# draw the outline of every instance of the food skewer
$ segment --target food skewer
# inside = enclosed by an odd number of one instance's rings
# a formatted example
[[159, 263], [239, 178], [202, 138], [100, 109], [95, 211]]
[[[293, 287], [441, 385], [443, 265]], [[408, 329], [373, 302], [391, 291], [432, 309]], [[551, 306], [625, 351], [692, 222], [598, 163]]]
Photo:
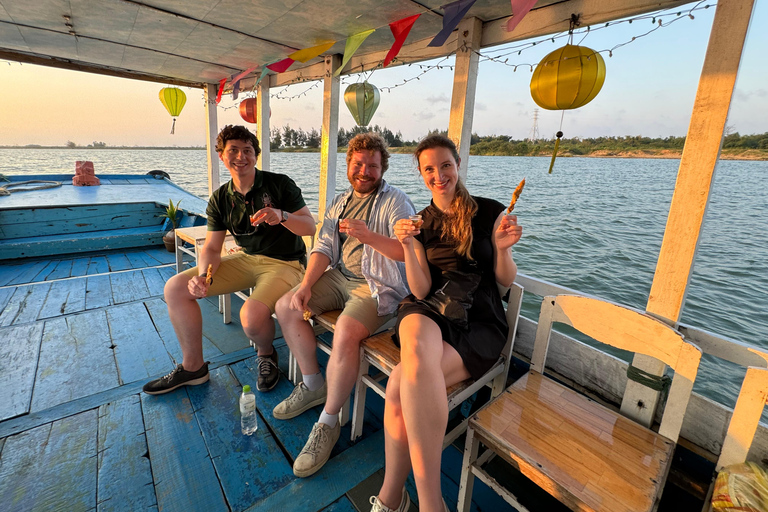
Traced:
[[525, 177], [518, 185], [514, 191], [512, 197], [510, 204], [507, 210], [507, 214], [510, 214], [514, 209], [516, 203], [525, 185]]
[[212, 264], [209, 264], [207, 270], [205, 280], [206, 284], [209, 286], [212, 284], [213, 280], [213, 269]]

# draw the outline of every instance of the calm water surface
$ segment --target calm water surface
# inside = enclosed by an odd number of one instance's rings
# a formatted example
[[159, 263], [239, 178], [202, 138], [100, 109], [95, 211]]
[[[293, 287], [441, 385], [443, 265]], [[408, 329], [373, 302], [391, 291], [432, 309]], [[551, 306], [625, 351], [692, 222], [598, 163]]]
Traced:
[[[525, 157], [471, 157], [469, 165], [468, 189], [473, 193], [507, 203], [515, 186], [525, 176], [528, 182], [516, 209], [525, 234], [514, 250], [520, 272], [636, 308], [645, 309], [680, 161], [674, 160], [560, 158], [552, 175], [547, 174], [549, 158]], [[768, 162], [723, 161], [718, 166], [709, 208], [681, 321], [768, 350], [768, 235], [760, 220], [768, 210]], [[207, 197], [206, 152], [199, 150], [20, 150], [0, 149], [0, 174], [74, 173], [75, 160], [93, 160], [97, 174], [140, 174], [156, 168], [169, 172], [174, 182], [201, 197]], [[286, 173], [298, 183], [311, 210], [317, 212], [320, 155], [316, 154], [277, 153], [272, 155], [272, 171]], [[719, 360], [705, 360], [695, 386], [698, 391], [732, 407], [743, 377], [743, 371]], [[386, 179], [409, 194], [418, 210], [427, 206], [430, 198], [409, 155], [392, 155]], [[344, 154], [338, 155], [337, 191], [346, 187]], [[535, 319], [538, 307], [532, 302], [524, 305], [524, 314]], [[230, 178], [222, 165], [222, 181]]]

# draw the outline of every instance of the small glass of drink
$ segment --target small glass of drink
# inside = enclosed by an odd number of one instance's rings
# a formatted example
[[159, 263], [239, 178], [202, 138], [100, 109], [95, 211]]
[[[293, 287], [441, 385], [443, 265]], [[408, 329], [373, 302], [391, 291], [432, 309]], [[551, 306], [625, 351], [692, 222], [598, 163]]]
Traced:
[[409, 219], [412, 223], [414, 228], [416, 229], [420, 229], [423, 223], [422, 216], [419, 214], [409, 215]]

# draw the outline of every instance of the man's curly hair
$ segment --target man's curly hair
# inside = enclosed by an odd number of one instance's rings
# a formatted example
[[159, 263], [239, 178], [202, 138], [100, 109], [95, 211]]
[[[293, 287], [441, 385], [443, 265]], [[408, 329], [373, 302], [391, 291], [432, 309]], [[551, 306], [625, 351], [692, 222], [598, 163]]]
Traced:
[[255, 152], [255, 158], [260, 155], [261, 151], [258, 138], [245, 127], [240, 125], [226, 125], [220, 132], [217, 137], [215, 149], [219, 154], [223, 153], [227, 141], [232, 140], [237, 140], [251, 143]]
[[348, 146], [346, 160], [347, 166], [349, 166], [353, 153], [364, 150], [379, 151], [381, 156], [382, 175], [388, 168], [389, 154], [386, 141], [380, 135], [373, 132], [358, 134], [349, 141]]

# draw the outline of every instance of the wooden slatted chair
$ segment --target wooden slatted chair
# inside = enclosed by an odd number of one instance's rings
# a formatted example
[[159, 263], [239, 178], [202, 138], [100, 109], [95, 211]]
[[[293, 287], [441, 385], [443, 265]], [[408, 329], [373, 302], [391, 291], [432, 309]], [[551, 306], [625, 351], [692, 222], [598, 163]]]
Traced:
[[[366, 392], [369, 387], [384, 399], [386, 392], [385, 387], [381, 382], [394, 368], [400, 361], [400, 352], [391, 339], [392, 331], [388, 330], [367, 338], [361, 345], [361, 356], [360, 368], [354, 392], [354, 405], [352, 420], [352, 440], [354, 441], [362, 435]], [[460, 405], [484, 386], [490, 386], [492, 398], [497, 396], [503, 391], [511, 362], [511, 357], [523, 295], [523, 287], [515, 283], [511, 287], [506, 316], [509, 327], [507, 341], [498, 360], [484, 376], [476, 381], [469, 379], [447, 388], [449, 411]], [[467, 429], [467, 419], [448, 432], [444, 439], [444, 447], [451, 443]], [[380, 372], [375, 376], [369, 375], [371, 365]]]
[[[701, 351], [669, 326], [643, 313], [597, 299], [567, 295], [545, 297], [542, 304], [530, 371], [469, 420], [458, 502], [459, 512], [468, 512], [475, 475], [483, 481], [519, 510], [526, 510], [509, 490], [502, 487], [483, 469], [483, 464], [497, 454], [532, 481], [571, 509], [581, 511], [634, 512], [655, 510], [667, 476], [701, 357]], [[553, 322], [564, 323], [600, 342], [622, 349], [658, 358], [675, 371], [658, 434], [544, 375], [544, 367]], [[480, 443], [489, 448], [479, 458], [478, 453]]]
[[760, 367], [748, 367], [729, 425], [721, 451], [703, 508], [703, 512], [712, 511], [711, 497], [716, 476], [722, 469], [728, 466], [745, 462], [747, 458], [757, 427], [768, 398], [768, 368]]

